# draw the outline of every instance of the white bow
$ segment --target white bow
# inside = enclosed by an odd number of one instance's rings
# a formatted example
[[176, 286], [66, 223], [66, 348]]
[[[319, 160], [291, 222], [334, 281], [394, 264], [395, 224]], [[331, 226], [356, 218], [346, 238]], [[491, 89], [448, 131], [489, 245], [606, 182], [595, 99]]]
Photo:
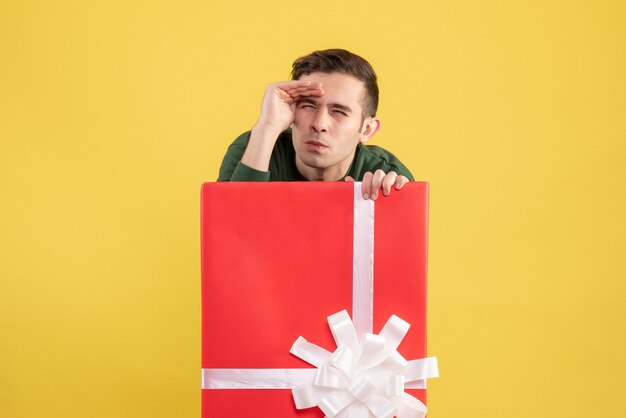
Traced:
[[314, 382], [301, 385], [291, 390], [297, 409], [303, 409], [317, 406], [325, 413], [327, 418], [365, 418], [369, 417], [384, 418], [423, 418], [426, 414], [426, 406], [419, 400], [405, 392], [405, 388], [426, 388], [425, 379], [438, 376], [437, 362], [435, 357], [408, 361], [396, 350], [411, 325], [393, 314], [378, 335], [367, 332], [359, 342], [353, 322], [345, 309], [327, 318], [336, 344], [338, 348], [332, 353], [299, 337], [292, 346], [291, 353], [318, 368]]

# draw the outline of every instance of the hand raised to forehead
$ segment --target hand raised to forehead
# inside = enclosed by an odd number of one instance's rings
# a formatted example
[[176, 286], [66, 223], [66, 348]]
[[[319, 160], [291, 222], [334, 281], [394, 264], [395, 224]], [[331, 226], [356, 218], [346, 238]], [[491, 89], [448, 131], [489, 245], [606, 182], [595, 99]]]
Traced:
[[257, 124], [257, 128], [273, 130], [277, 134], [287, 129], [293, 121], [295, 116], [295, 105], [298, 99], [307, 96], [314, 96], [318, 97], [324, 94], [321, 83], [308, 80], [294, 80], [292, 81], [280, 82], [268, 85], [263, 98], [261, 112]]
[[288, 103], [295, 103], [300, 97], [307, 96], [319, 96], [323, 95], [323, 91], [321, 83], [308, 80], [295, 80], [291, 81], [274, 84], [277, 88], [278, 92], [282, 99]]

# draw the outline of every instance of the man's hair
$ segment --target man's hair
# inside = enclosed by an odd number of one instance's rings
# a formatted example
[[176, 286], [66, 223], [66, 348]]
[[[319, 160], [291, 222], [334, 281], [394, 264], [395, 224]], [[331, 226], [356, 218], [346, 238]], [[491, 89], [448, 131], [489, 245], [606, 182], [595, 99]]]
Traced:
[[379, 91], [377, 83], [377, 77], [371, 65], [363, 58], [344, 49], [326, 49], [328, 50], [315, 51], [308, 55], [299, 58], [294, 61], [291, 74], [293, 80], [298, 80], [301, 76], [310, 74], [315, 72], [328, 73], [338, 72], [350, 75], [363, 82], [365, 86], [365, 94], [363, 100], [363, 118], [376, 115], [379, 96]]

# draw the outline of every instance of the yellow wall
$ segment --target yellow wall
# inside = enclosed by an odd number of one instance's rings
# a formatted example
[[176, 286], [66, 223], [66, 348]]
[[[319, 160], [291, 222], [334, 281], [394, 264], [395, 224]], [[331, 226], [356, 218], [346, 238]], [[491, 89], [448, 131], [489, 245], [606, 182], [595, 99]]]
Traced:
[[199, 417], [199, 186], [214, 178], [228, 142], [255, 122], [265, 83], [287, 78], [293, 58], [317, 49], [342, 46], [369, 58], [380, 76], [382, 130], [373, 142], [391, 149], [411, 168], [418, 179], [431, 181], [429, 350], [440, 358], [442, 377], [430, 384], [431, 417], [626, 417], [622, 391], [625, 386], [626, 172], [626, 2], [619, 0], [530, 1], [270, 2], [272, 6], [223, 1], [1, 1], [0, 11], [0, 417]]

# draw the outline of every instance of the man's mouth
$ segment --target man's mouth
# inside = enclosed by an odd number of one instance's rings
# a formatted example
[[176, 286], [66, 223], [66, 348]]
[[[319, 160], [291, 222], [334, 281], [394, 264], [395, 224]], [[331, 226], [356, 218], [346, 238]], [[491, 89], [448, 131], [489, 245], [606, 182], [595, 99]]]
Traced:
[[328, 148], [328, 147], [324, 142], [315, 140], [310, 140], [305, 142], [305, 144], [311, 149], [317, 149]]
[[312, 152], [321, 153], [325, 151], [328, 147], [328, 146], [323, 143], [324, 142], [314, 140], [310, 140], [305, 142], [306, 147], [308, 151]]

